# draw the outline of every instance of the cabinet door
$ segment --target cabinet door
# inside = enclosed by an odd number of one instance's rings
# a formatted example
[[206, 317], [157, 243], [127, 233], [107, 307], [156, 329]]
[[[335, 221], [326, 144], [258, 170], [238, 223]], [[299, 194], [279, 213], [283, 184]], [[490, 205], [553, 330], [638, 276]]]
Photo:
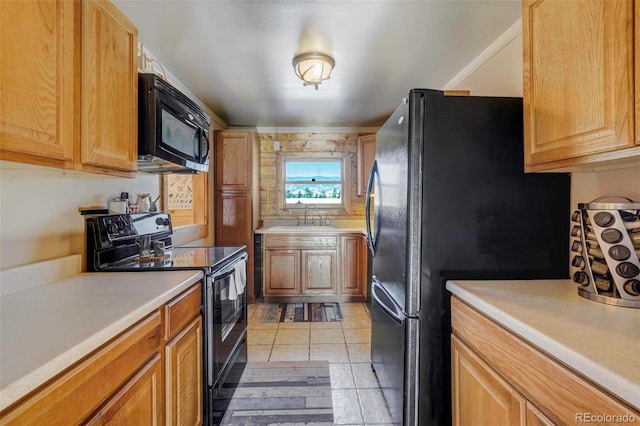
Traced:
[[202, 321], [199, 315], [195, 320], [177, 335], [166, 347], [166, 424], [171, 425], [202, 425], [203, 404], [202, 383], [203, 378], [202, 337]]
[[216, 190], [252, 191], [252, 144], [253, 140], [251, 132], [226, 131], [216, 132], [215, 147], [215, 153], [216, 165], [215, 169], [216, 177]]
[[340, 257], [341, 276], [340, 279], [340, 293], [344, 294], [363, 295], [366, 281], [366, 254], [363, 237], [359, 235], [349, 235], [345, 236], [341, 236]]
[[302, 250], [302, 291], [306, 294], [314, 293], [331, 294], [336, 294], [336, 250]]
[[0, 53], [0, 159], [61, 167], [73, 161], [74, 127], [74, 93], [75, 89], [74, 66], [76, 51], [74, 47], [74, 34], [76, 30], [74, 19], [74, 10], [80, 3], [65, 1], [1, 1], [0, 6], [0, 26], [2, 30]]
[[86, 424], [91, 425], [119, 425], [123, 424], [140, 425], [153, 425], [161, 423], [163, 407], [162, 400], [162, 368], [161, 355], [157, 354], [128, 381]]
[[252, 216], [253, 202], [252, 193], [231, 191], [217, 191], [215, 198], [215, 244], [225, 246], [239, 246], [246, 245], [248, 257], [247, 262], [247, 295], [250, 300], [254, 297], [253, 272], [254, 257], [253, 252], [253, 227]]
[[300, 276], [300, 250], [273, 249], [265, 250], [265, 264], [264, 287], [265, 295], [297, 295], [301, 293]]
[[107, 1], [91, 0], [82, 2], [82, 75], [81, 142], [80, 157], [78, 168], [111, 174], [111, 171], [133, 172], [137, 170], [137, 90], [138, 86], [137, 67], [137, 28], [117, 8]]
[[451, 340], [452, 390], [452, 413], [453, 425], [506, 425], [524, 425], [526, 401], [505, 381], [460, 340], [452, 335]]
[[[595, 1], [523, 0], [523, 44], [525, 160], [528, 170], [541, 170], [540, 164], [626, 148], [634, 145], [633, 56], [633, 2], [625, 0]], [[560, 167], [580, 164], [581, 159], [570, 162], [559, 163]]]
[[358, 137], [358, 187], [357, 196], [365, 195], [369, 177], [375, 158], [375, 147], [376, 135], [374, 134]]

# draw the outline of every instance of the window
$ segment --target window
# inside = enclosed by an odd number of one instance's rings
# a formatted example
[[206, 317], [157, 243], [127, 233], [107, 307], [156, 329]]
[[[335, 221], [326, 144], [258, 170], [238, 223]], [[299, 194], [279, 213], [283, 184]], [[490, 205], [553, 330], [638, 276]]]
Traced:
[[344, 162], [342, 158], [328, 158], [324, 159], [314, 158], [303, 159], [299, 158], [285, 158], [283, 162], [283, 178], [285, 205], [289, 207], [312, 203], [319, 206], [340, 208], [344, 206]]

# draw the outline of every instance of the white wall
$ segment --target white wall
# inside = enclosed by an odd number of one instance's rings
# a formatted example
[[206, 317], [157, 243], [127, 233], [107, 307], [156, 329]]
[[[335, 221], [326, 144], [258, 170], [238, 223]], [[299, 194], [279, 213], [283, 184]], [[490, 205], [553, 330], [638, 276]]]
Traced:
[[129, 192], [131, 198], [135, 200], [135, 194], [145, 192], [158, 195], [160, 187], [160, 179], [158, 175], [139, 173], [135, 179], [109, 177], [101, 175], [0, 161], [0, 269], [47, 259], [84, 252], [84, 221], [77, 209], [81, 206], [107, 206], [108, 201], [118, 196], [123, 191]]

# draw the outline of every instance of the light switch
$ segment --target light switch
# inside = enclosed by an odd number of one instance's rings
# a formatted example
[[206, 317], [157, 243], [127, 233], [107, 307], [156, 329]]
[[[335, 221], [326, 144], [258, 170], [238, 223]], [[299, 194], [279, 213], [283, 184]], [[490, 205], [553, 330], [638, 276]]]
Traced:
[[274, 143], [273, 147], [274, 151], [279, 151], [280, 149], [280, 142], [278, 141], [274, 141]]

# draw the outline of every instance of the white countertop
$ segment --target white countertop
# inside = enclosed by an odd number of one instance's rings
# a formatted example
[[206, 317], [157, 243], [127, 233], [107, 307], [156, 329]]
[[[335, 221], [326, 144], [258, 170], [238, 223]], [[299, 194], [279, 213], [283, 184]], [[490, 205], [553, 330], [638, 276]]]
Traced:
[[199, 280], [203, 276], [201, 271], [162, 271], [138, 273], [85, 273], [3, 295], [0, 299], [0, 411], [114, 337]]
[[459, 298], [545, 352], [633, 406], [640, 410], [640, 309], [612, 306], [585, 299], [577, 294], [577, 287], [569, 280], [532, 280], [526, 281], [447, 281], [447, 289]]

